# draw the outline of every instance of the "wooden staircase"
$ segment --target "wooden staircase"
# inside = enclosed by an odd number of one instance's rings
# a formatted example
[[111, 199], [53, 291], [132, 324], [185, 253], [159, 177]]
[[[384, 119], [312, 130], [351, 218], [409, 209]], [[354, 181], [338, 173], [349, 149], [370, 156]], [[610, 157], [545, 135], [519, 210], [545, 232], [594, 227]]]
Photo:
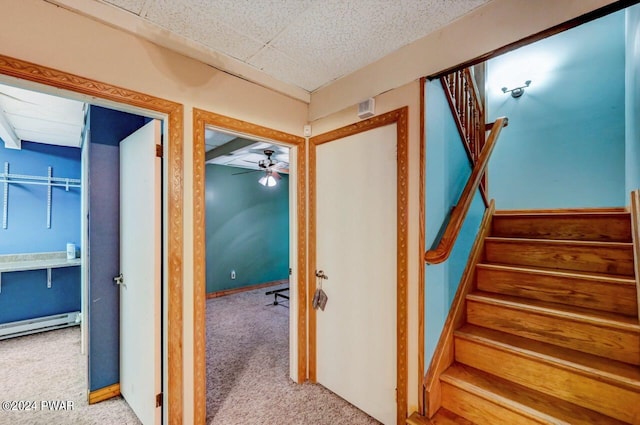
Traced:
[[518, 425], [523, 424], [640, 424], [640, 334], [630, 213], [621, 210], [590, 210], [495, 212], [474, 272], [475, 277], [465, 301], [462, 319], [453, 334], [453, 363], [438, 377], [441, 407], [434, 417], [423, 423], [442, 424]]

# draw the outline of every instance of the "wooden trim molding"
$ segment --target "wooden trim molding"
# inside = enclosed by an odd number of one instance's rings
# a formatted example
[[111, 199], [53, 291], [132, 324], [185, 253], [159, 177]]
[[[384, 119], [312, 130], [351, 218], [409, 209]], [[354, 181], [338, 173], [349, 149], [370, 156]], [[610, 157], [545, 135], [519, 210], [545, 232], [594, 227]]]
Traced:
[[427, 78], [423, 76], [420, 80], [419, 94], [420, 104], [420, 130], [419, 173], [420, 177], [419, 188], [419, 238], [418, 247], [419, 251], [418, 288], [418, 374], [419, 377], [418, 382], [418, 410], [420, 414], [424, 415], [424, 398], [425, 394], [423, 381], [424, 371], [425, 323], [425, 268], [426, 264], [423, 260], [423, 254], [426, 249], [425, 235], [426, 223], [425, 203], [426, 201], [426, 136], [425, 132], [426, 128], [425, 117], [426, 110], [425, 95]]
[[440, 375], [454, 362], [453, 332], [463, 324], [466, 319], [466, 295], [474, 289], [476, 272], [476, 264], [484, 258], [484, 240], [491, 230], [491, 224], [495, 209], [495, 201], [491, 200], [489, 206], [485, 211], [478, 233], [452, 303], [440, 337], [426, 375], [424, 379], [424, 385], [426, 394], [425, 401], [425, 411], [424, 415], [431, 419], [441, 406], [441, 396]]
[[88, 393], [88, 404], [93, 404], [98, 403], [102, 401], [116, 397], [120, 395], [120, 385], [121, 384], [117, 383], [94, 391]]
[[195, 413], [194, 424], [204, 425], [206, 421], [206, 387], [205, 304], [206, 281], [205, 274], [206, 253], [205, 234], [205, 127], [212, 126], [247, 135], [283, 143], [297, 148], [296, 166], [298, 241], [297, 263], [298, 343], [298, 381], [303, 382], [307, 376], [307, 303], [306, 266], [307, 262], [306, 251], [307, 236], [306, 231], [306, 144], [304, 138], [218, 114], [194, 108], [193, 115], [194, 149], [193, 153], [194, 169], [193, 181], [194, 199], [194, 379], [194, 405]]
[[206, 299], [212, 299], [244, 292], [260, 289], [266, 288], [279, 285], [288, 283], [290, 281], [288, 279], [279, 280], [264, 283], [229, 289], [206, 293]]
[[167, 320], [168, 348], [167, 358], [168, 366], [168, 392], [167, 396], [168, 410], [167, 424], [183, 424], [183, 238], [183, 133], [183, 105], [167, 100], [39, 65], [6, 56], [0, 54], [0, 74], [98, 98], [162, 113], [167, 115], [169, 132], [168, 145], [165, 149], [167, 153], [167, 187], [165, 193], [167, 209], [168, 251], [165, 255], [164, 259], [168, 273], [167, 280], [168, 286], [167, 291], [168, 305]]
[[[407, 360], [407, 334], [408, 238], [408, 106], [310, 138], [309, 155], [309, 264], [308, 271], [309, 293], [315, 292], [316, 248], [316, 146], [387, 125], [396, 124], [397, 130], [397, 289], [397, 424], [405, 423], [407, 416], [407, 375], [408, 371]], [[314, 308], [309, 308], [309, 372], [310, 380], [316, 381], [317, 364], [316, 353], [316, 316]]]
[[634, 258], [635, 275], [636, 285], [636, 293], [638, 305], [638, 318], [640, 321], [640, 189], [631, 192], [631, 203], [630, 207], [632, 235]]

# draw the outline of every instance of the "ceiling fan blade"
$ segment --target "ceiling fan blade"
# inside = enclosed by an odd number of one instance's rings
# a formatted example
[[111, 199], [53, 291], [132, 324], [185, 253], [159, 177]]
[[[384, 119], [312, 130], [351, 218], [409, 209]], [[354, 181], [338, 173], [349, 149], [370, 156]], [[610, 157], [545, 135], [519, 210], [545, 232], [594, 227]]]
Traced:
[[251, 173], [260, 171], [262, 170], [248, 170], [248, 171], [233, 173], [231, 174], [234, 175], [238, 175]]
[[272, 169], [270, 174], [277, 180], [280, 180], [281, 178], [281, 176], [276, 171]]

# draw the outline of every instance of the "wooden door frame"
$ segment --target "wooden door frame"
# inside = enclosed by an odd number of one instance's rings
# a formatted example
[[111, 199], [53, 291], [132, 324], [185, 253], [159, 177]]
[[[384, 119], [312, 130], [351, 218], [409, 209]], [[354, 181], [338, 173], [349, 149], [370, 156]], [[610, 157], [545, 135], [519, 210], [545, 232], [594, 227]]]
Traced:
[[[308, 271], [309, 293], [315, 292], [316, 248], [316, 189], [316, 149], [319, 145], [384, 126], [396, 124], [397, 162], [397, 342], [397, 424], [404, 424], [407, 417], [407, 406], [408, 354], [407, 341], [408, 325], [407, 321], [408, 253], [408, 106], [310, 138], [309, 153], [309, 262]], [[309, 307], [309, 379], [314, 382], [317, 380], [316, 338], [316, 311]]]
[[297, 200], [297, 260], [298, 348], [298, 366], [297, 377], [299, 382], [305, 382], [307, 375], [307, 299], [306, 266], [307, 262], [306, 227], [306, 142], [304, 138], [208, 111], [193, 108], [193, 128], [194, 136], [193, 159], [194, 237], [194, 399], [194, 424], [204, 425], [206, 421], [206, 326], [205, 322], [206, 290], [205, 191], [205, 127], [211, 126], [237, 133], [283, 143], [297, 148], [296, 168]]
[[167, 379], [166, 386], [167, 414], [166, 423], [173, 425], [183, 424], [183, 237], [183, 223], [184, 219], [183, 202], [183, 105], [178, 103], [58, 70], [2, 55], [0, 55], [0, 74], [7, 76], [117, 103], [157, 112], [167, 115], [168, 142], [165, 148], [167, 164], [162, 173], [166, 172], [167, 188], [163, 190], [164, 203], [167, 215], [163, 219], [163, 225], [167, 230], [167, 249], [163, 251], [163, 259], [167, 272], [166, 281], [167, 317], [166, 331], [167, 339]]

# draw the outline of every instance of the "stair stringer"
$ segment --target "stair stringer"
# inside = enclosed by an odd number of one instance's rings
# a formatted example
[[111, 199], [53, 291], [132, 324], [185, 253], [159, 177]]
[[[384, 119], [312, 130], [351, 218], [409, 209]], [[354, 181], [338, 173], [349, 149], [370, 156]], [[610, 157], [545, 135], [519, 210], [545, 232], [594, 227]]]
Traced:
[[466, 321], [466, 296], [475, 289], [476, 277], [476, 265], [484, 259], [484, 240], [491, 232], [492, 221], [495, 210], [495, 203], [492, 199], [485, 212], [459, 285], [455, 295], [432, 359], [423, 381], [425, 416], [431, 419], [440, 408], [442, 403], [440, 375], [454, 363], [454, 331], [462, 326]]

